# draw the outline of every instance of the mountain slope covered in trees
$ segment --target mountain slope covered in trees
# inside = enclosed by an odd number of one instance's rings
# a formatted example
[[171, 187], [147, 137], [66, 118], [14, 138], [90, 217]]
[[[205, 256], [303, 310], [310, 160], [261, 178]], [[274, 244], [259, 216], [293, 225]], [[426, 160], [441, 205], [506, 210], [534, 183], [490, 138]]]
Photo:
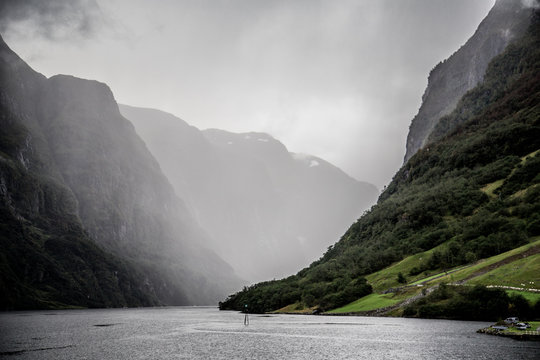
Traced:
[[[525, 36], [509, 45], [503, 53], [492, 60], [485, 75], [483, 83], [465, 95], [454, 112], [447, 119], [459, 119], [447, 121], [449, 125], [432, 144], [419, 151], [400, 169], [375, 206], [350, 227], [340, 240], [318, 260], [297, 274], [282, 280], [257, 284], [232, 295], [220, 304], [220, 308], [241, 310], [248, 303], [252, 312], [274, 311], [294, 303], [296, 308], [318, 307], [323, 310], [335, 309], [370, 292], [375, 283], [369, 284], [365, 278], [387, 267], [415, 254], [425, 254], [414, 258], [415, 265], [407, 276], [440, 272], [457, 266], [469, 264], [526, 244], [540, 233], [540, 50], [539, 13], [535, 13], [531, 26]], [[388, 285], [399, 285], [397, 279]], [[531, 287], [540, 288], [539, 283]]]

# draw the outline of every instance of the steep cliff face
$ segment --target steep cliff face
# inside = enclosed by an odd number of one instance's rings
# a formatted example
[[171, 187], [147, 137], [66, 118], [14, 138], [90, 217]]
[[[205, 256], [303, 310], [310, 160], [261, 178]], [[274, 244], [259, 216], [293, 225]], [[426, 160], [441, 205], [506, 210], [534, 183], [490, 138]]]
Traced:
[[[175, 195], [174, 191], [145, 145], [136, 134], [131, 123], [122, 117], [110, 89], [103, 84], [67, 76], [57, 76], [47, 79], [31, 69], [1, 42], [2, 73], [1, 86], [2, 91], [3, 121], [11, 124], [13, 129], [19, 128], [24, 135], [17, 143], [20, 175], [24, 178], [34, 177], [39, 183], [51, 182], [62, 191], [43, 204], [39, 194], [31, 195], [31, 190], [17, 187], [13, 172], [2, 171], [2, 192], [5, 200], [23, 196], [36, 201], [9, 207], [9, 201], [4, 201], [8, 211], [17, 219], [18, 213], [32, 211], [37, 214], [47, 213], [56, 208], [78, 225], [85, 240], [89, 238], [103, 249], [128, 262], [138, 273], [139, 283], [144, 284], [150, 298], [165, 304], [211, 304], [225, 291], [239, 284], [230, 266], [206, 248], [208, 238], [197, 225], [184, 205]], [[62, 224], [52, 218], [48, 230], [57, 231]], [[5, 134], [5, 142], [20, 135], [14, 130]], [[28, 225], [40, 228], [30, 217]], [[7, 236], [6, 241], [17, 241]]]
[[462, 47], [446, 60], [438, 64], [431, 72], [428, 79], [428, 85], [422, 98], [422, 103], [418, 113], [414, 118], [411, 123], [407, 139], [405, 162], [427, 143], [430, 135], [441, 117], [450, 113], [456, 106], [462, 96], [482, 81], [488, 65], [492, 58], [501, 53], [512, 40], [521, 36], [529, 25], [532, 11], [519, 0], [497, 0], [494, 6], [486, 17], [481, 23], [473, 36]]
[[40, 113], [39, 96], [47, 87], [46, 78], [35, 72], [10, 51], [0, 37], [0, 293], [0, 308], [4, 310], [11, 309], [29, 309], [74, 306], [95, 307], [145, 306], [160, 304], [155, 292], [139, 271], [131, 264], [99, 248], [88, 236], [83, 227], [78, 214], [79, 203], [71, 189], [64, 184], [54, 163], [47, 153], [49, 144], [41, 132], [39, 123], [35, 121]]
[[377, 189], [372, 185], [357, 181], [324, 160], [311, 156], [290, 153], [282, 143], [265, 133], [250, 133], [238, 134], [216, 129], [200, 131], [172, 115], [155, 110], [136, 108], [120, 105], [121, 112], [134, 123], [136, 129], [157, 159], [179, 195], [185, 200], [203, 228], [209, 232], [214, 240], [212, 248], [236, 269], [242, 277], [251, 280], [260, 280], [282, 276], [295, 271], [312, 261], [341, 235], [342, 229], [355, 219], [374, 202], [377, 196]]

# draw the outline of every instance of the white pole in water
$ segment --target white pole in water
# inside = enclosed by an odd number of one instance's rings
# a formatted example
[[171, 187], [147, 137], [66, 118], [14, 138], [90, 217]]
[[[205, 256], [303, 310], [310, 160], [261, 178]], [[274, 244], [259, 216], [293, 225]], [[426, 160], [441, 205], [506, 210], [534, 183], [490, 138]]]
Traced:
[[244, 309], [245, 312], [244, 323], [245, 326], [249, 325], [248, 308], [248, 306], [249, 305], [245, 304]]

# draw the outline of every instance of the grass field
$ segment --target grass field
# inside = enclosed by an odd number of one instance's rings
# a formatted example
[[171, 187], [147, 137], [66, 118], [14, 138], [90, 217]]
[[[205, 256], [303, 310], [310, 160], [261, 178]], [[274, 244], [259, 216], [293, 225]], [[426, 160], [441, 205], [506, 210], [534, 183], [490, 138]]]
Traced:
[[[427, 276], [423, 273], [412, 277], [407, 275], [411, 269], [418, 265], [423, 259], [427, 259], [433, 251], [442, 249], [446, 244], [442, 244], [435, 248], [406, 258], [403, 260], [377, 272], [367, 275], [366, 278], [373, 288], [374, 292], [381, 292], [390, 288], [404, 286], [405, 284], [398, 283], [397, 277], [400, 272], [407, 278], [407, 284], [415, 285], [426, 281], [431, 284], [435, 284], [443, 282], [453, 282], [462, 280], [467, 278], [473, 274], [491, 265], [504, 260], [509, 257], [525, 252], [534, 246], [540, 246], [540, 237], [534, 237], [528, 244], [501, 254], [485, 259], [481, 260], [475, 264], [468, 266], [462, 266], [457, 269], [452, 269], [447, 271], [448, 275], [437, 279], [438, 276], [446, 274], [445, 272], [437, 271]], [[530, 269], [538, 269], [540, 274], [540, 265], [536, 260], [532, 262], [533, 267]], [[436, 279], [433, 281], [429, 280]]]
[[[447, 271], [448, 275], [437, 277], [446, 273], [439, 271], [429, 275], [421, 274], [407, 279], [409, 285], [413, 285], [427, 282], [426, 286], [434, 286], [441, 283], [451, 283], [468, 279], [467, 284], [473, 284], [494, 285], [533, 288], [540, 289], [540, 254], [536, 254], [522, 258], [518, 258], [508, 263], [492, 269], [490, 267], [513, 256], [522, 254], [534, 247], [540, 246], [540, 237], [533, 237], [528, 244], [504, 253], [485, 259], [481, 260], [474, 264]], [[397, 277], [400, 272], [406, 276], [413, 267], [426, 258], [437, 248], [441, 248], [444, 244], [438, 247], [409, 257], [384, 269], [369, 275], [365, 277], [373, 287], [374, 293], [353, 302], [340, 308], [328, 312], [337, 313], [362, 312], [382, 308], [396, 304], [419, 293], [422, 288], [414, 287], [407, 287], [397, 293], [381, 294], [379, 293], [390, 288], [402, 287], [407, 284], [401, 284], [397, 282]], [[519, 292], [529, 301], [536, 302], [540, 298], [540, 294], [529, 292]]]
[[444, 244], [433, 249], [410, 256], [386, 268], [366, 276], [367, 281], [372, 285], [374, 292], [381, 292], [392, 287], [400, 287], [406, 284], [400, 284], [397, 280], [398, 274], [401, 272], [407, 279], [407, 283], [415, 282], [426, 277], [426, 274], [419, 274], [415, 276], [410, 276], [408, 275], [411, 269], [415, 267], [424, 260], [429, 258], [432, 252], [443, 247]]
[[407, 299], [419, 294], [422, 290], [422, 287], [415, 287], [409, 287], [394, 293], [381, 294], [373, 293], [344, 306], [330, 311], [327, 313], [349, 313], [370, 311], [395, 305], [400, 303]]
[[362, 298], [343, 307], [329, 311], [328, 313], [341, 313], [360, 312], [373, 310], [393, 305], [401, 301], [402, 300], [396, 299], [391, 298], [395, 295], [391, 293], [387, 294], [379, 294], [373, 293]]
[[295, 303], [282, 308], [277, 310], [272, 313], [288, 313], [307, 314], [312, 314], [315, 308], [311, 308], [307, 307], [300, 303]]
[[[464, 268], [453, 273], [430, 282], [430, 285], [443, 282], [449, 283], [466, 279], [470, 277], [474, 274], [483, 270], [487, 270], [489, 266], [504, 260], [512, 256], [521, 254], [533, 247], [540, 246], [540, 237], [533, 237], [530, 243], [504, 253], [482, 260], [471, 266]], [[532, 270], [532, 276], [534, 276], [534, 271], [540, 272], [540, 264], [536, 255], [534, 255], [529, 258], [534, 258], [528, 269], [524, 269], [520, 276], [529, 276], [524, 274]], [[518, 285], [510, 285], [502, 280], [500, 284], [491, 284], [484, 283], [487, 285], [497, 285], [516, 286], [521, 287], [522, 280]], [[488, 276], [499, 269], [494, 269], [479, 276]], [[535, 282], [535, 288], [540, 288], [540, 283]], [[519, 277], [509, 274], [514, 280]], [[508, 266], [511, 264], [509, 264], [501, 266], [503, 267]], [[474, 283], [472, 278], [469, 283]], [[513, 263], [521, 260], [517, 260], [512, 262]], [[531, 282], [535, 280], [527, 280]], [[526, 277], [520, 278], [525, 279]]]
[[448, 275], [455, 272], [459, 271], [468, 267], [469, 266], [461, 266], [459, 267], [435, 274], [430, 276], [426, 278], [423, 278], [411, 284], [414, 285], [421, 284], [445, 275]]
[[536, 293], [525, 291], [509, 290], [505, 291], [510, 295], [520, 295], [527, 299], [531, 305], [533, 305], [539, 301], [540, 301], [540, 293]]
[[522, 165], [526, 162], [528, 158], [531, 158], [535, 156], [540, 152], [540, 149], [537, 150], [526, 155], [521, 158], [521, 163]]
[[483, 187], [481, 190], [482, 191], [491, 197], [495, 197], [494, 191], [498, 188], [504, 183], [504, 179], [500, 179]]
[[510, 263], [502, 266], [487, 273], [474, 278], [468, 282], [472, 284], [493, 285], [498, 285], [527, 288], [540, 289], [540, 254], [536, 254]]

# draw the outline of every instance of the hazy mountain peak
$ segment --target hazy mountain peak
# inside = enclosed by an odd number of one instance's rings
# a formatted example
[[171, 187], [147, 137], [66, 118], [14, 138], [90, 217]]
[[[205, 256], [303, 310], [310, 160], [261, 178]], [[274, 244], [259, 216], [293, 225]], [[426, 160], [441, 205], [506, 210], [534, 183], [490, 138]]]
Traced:
[[203, 228], [209, 232], [213, 241], [213, 248], [232, 265], [239, 275], [251, 281], [279, 277], [297, 270], [314, 260], [316, 256], [342, 235], [343, 229], [375, 201], [378, 192], [375, 186], [357, 181], [326, 161], [315, 156], [290, 153], [284, 144], [267, 133], [255, 132], [235, 133], [218, 129], [198, 130], [192, 127], [174, 125], [179, 119], [163, 112], [146, 109], [126, 108], [121, 106], [122, 113], [135, 124], [136, 129], [158, 160], [177, 192], [187, 203]]
[[[190, 127], [196, 130], [196, 128], [192, 126], [182, 119], [178, 117], [164, 111], [158, 109], [150, 108], [145, 108], [135, 107], [124, 104], [119, 104], [122, 114], [126, 114], [130, 115], [135, 116], [135, 114], [144, 115], [148, 115], [149, 120], [162, 123], [162, 125], [167, 124], [167, 126], [184, 127]], [[158, 113], [162, 115], [159, 117], [155, 117], [149, 116], [155, 113]]]
[[235, 133], [218, 129], [207, 129], [202, 131], [207, 139], [217, 145], [223, 145], [242, 144], [248, 146], [261, 146], [264, 144], [268, 144], [286, 151], [286, 147], [278, 140], [266, 133], [256, 132]]
[[63, 75], [61, 74], [50, 77], [47, 82], [51, 84], [51, 91], [57, 92], [56, 96], [65, 97], [69, 97], [75, 101], [71, 106], [76, 106], [79, 110], [87, 112], [93, 112], [96, 116], [99, 111], [108, 112], [119, 117], [120, 113], [118, 109], [118, 105], [109, 86], [104, 83], [94, 80], [88, 80], [79, 78], [69, 75]]

